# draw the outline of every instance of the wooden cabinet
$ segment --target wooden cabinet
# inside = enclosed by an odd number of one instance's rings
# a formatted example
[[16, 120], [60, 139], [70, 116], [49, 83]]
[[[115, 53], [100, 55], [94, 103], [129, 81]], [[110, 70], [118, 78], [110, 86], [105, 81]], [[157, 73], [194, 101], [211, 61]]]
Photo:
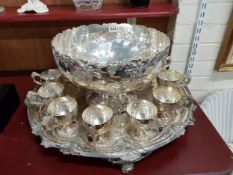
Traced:
[[27, 0], [12, 0], [12, 1], [0, 3], [6, 7], [6, 12], [0, 15], [0, 71], [15, 71], [36, 70], [40, 70], [55, 67], [50, 43], [52, 38], [58, 33], [68, 28], [85, 24], [98, 23], [119, 22], [127, 22], [127, 18], [137, 18], [137, 24], [140, 24], [156, 28], [166, 33], [169, 17], [175, 15], [178, 11], [177, 7], [166, 0], [152, 1], [148, 9], [139, 9], [131, 8], [128, 3], [123, 3], [119, 0], [105, 0], [103, 6], [99, 11], [81, 12], [76, 11], [71, 0], [52, 0], [42, 1], [49, 5], [50, 12], [46, 14], [38, 14], [28, 13], [19, 15], [16, 11], [17, 7]]

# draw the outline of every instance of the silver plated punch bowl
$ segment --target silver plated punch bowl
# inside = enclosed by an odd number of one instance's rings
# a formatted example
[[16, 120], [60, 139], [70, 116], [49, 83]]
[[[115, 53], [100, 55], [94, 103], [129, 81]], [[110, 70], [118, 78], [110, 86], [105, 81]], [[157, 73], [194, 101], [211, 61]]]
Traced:
[[114, 93], [129, 92], [140, 89], [143, 85], [143, 81], [148, 80], [148, 83], [155, 67], [159, 61], [167, 57], [170, 45], [170, 40], [164, 33], [160, 32], [153, 28], [148, 28], [144, 26], [136, 25], [110, 23], [99, 25], [97, 24], [85, 25], [63, 31], [54, 37], [52, 43], [53, 52], [57, 66], [67, 79], [90, 90], [107, 93]]

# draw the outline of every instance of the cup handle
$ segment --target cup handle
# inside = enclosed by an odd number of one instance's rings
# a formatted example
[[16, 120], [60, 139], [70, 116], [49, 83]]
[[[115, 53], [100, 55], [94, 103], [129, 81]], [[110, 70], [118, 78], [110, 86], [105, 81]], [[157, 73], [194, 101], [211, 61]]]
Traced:
[[182, 108], [186, 103], [187, 101], [187, 97], [185, 96], [183, 96], [178, 103], [178, 108]]
[[169, 55], [168, 57], [163, 60], [162, 61], [162, 69], [166, 69], [165, 70], [169, 69], [171, 64], [171, 59]]
[[183, 86], [182, 89], [183, 89], [186, 96], [188, 97], [193, 98], [191, 93], [188, 87], [187, 86]]
[[190, 76], [186, 74], [185, 74], [182, 79], [180, 83], [178, 84], [183, 85], [188, 85], [191, 81], [191, 76]]
[[[32, 72], [31, 76], [34, 82], [39, 85], [43, 85], [43, 83], [42, 83], [40, 78], [40, 74], [36, 72]], [[40, 80], [37, 80], [37, 76], [38, 78]]]
[[187, 107], [191, 107], [192, 105], [193, 103], [194, 105], [194, 100], [190, 91], [187, 86], [184, 86], [183, 89], [185, 93], [185, 96], [181, 98], [180, 102], [179, 103], [179, 107], [186, 106]]
[[183, 88], [186, 95], [187, 100], [189, 103], [190, 104], [194, 104], [194, 99], [188, 87], [186, 86], [183, 87]]

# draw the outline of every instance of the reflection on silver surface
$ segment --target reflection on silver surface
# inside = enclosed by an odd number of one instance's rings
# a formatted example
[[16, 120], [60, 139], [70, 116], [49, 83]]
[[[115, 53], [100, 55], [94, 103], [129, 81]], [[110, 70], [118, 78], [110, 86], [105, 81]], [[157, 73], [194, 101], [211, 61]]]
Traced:
[[133, 99], [137, 99], [137, 94], [133, 93], [128, 93], [126, 98], [126, 96], [122, 94], [118, 95], [114, 95], [103, 93], [96, 93], [90, 92], [89, 94], [88, 92], [86, 98], [88, 105], [94, 105], [101, 104], [105, 105], [109, 107], [113, 110], [114, 114], [118, 114], [123, 112], [126, 110], [126, 106], [128, 103], [128, 98]]
[[97, 105], [93, 105], [91, 106], [86, 108], [82, 114], [82, 118], [84, 122], [84, 126], [86, 127], [87, 131], [87, 140], [90, 142], [94, 142], [95, 145], [92, 146], [97, 146], [96, 143], [97, 142], [99, 141], [106, 142], [109, 138], [110, 137], [109, 132], [111, 122], [110, 120], [112, 119], [113, 115], [113, 111], [108, 106], [99, 104]]
[[93, 126], [96, 126], [101, 125], [108, 122], [112, 117], [113, 115], [113, 111], [108, 106], [102, 105], [93, 105], [85, 109], [82, 115], [82, 119], [85, 120], [83, 121]]
[[64, 96], [66, 97], [62, 97], [58, 98], [50, 103], [48, 106], [47, 110], [49, 114], [54, 115], [65, 115], [77, 110], [77, 103], [75, 99], [69, 96]]
[[32, 72], [31, 76], [34, 82], [39, 85], [42, 85], [47, 82], [52, 81], [57, 81], [61, 75], [61, 72], [57, 69], [49, 69], [45, 71], [44, 71], [40, 74], [36, 72]]
[[[86, 26], [82, 26], [64, 31], [55, 36], [52, 42], [53, 53], [55, 58], [56, 63], [60, 71], [71, 81], [73, 81], [86, 88], [101, 92], [116, 93], [133, 91], [138, 89], [143, 86], [143, 80], [147, 77], [151, 77], [150, 75], [159, 61], [166, 58], [168, 54], [170, 43], [169, 38], [164, 34], [152, 28], [148, 28], [144, 26], [136, 25], [109, 23], [101, 25], [94, 24]], [[112, 28], [116, 29], [113, 32]]]
[[61, 83], [55, 82], [49, 82], [45, 84], [38, 89], [38, 92], [37, 92], [40, 97], [45, 98], [52, 98], [61, 96], [63, 93], [64, 87]]
[[[168, 37], [164, 34], [154, 29], [138, 25], [120, 24], [111, 23], [100, 25], [96, 24], [69, 29], [55, 36], [52, 42], [53, 52], [57, 66], [63, 75], [57, 80], [65, 86], [64, 97], [54, 99], [49, 104], [42, 101], [40, 104], [32, 103], [35, 96], [28, 95], [26, 101], [29, 120], [33, 133], [41, 137], [43, 146], [59, 148], [62, 153], [88, 157], [101, 158], [106, 159], [116, 164], [120, 164], [123, 172], [130, 172], [133, 168], [133, 164], [145, 157], [155, 150], [165, 145], [184, 134], [186, 126], [193, 124], [193, 118], [192, 114], [193, 106], [193, 102], [191, 94], [186, 84], [178, 85], [176, 82], [172, 87], [164, 86], [160, 86], [155, 82], [156, 70], [161, 68], [159, 63], [162, 59], [162, 68], [169, 68], [167, 57], [170, 43]], [[86, 89], [87, 93], [80, 94], [79, 85]], [[77, 113], [76, 102], [78, 98], [79, 106], [79, 113]], [[35, 90], [30, 92], [30, 94], [37, 93], [38, 86]], [[165, 108], [167, 104], [166, 110], [160, 110]]]
[[[124, 24], [117, 24], [113, 23], [111, 24], [104, 24], [102, 25], [94, 24], [87, 26], [82, 26], [75, 28], [67, 30], [57, 35], [52, 42], [52, 46], [59, 52], [62, 54], [69, 56], [74, 60], [82, 60], [90, 63], [104, 66], [113, 62], [118, 62], [119, 64], [139, 59], [146, 60], [154, 57], [157, 53], [162, 51], [168, 47], [170, 43], [168, 37], [164, 34], [152, 28], [147, 28], [144, 26]], [[110, 27], [115, 27], [117, 31], [110, 31]]]
[[137, 120], [147, 120], [154, 119], [157, 115], [157, 108], [154, 104], [149, 101], [145, 100], [137, 100], [132, 102], [127, 105], [127, 109], [126, 110], [129, 115], [133, 118]]
[[180, 92], [178, 88], [166, 86], [158, 86], [158, 87], [153, 89], [153, 94], [154, 100], [155, 98], [158, 102], [166, 104], [173, 104], [178, 103], [181, 99], [182, 97]]
[[132, 139], [140, 141], [153, 139], [159, 136], [160, 134], [158, 124], [156, 123], [157, 113], [157, 108], [152, 102], [145, 100], [137, 100], [130, 102], [127, 106], [127, 112], [131, 119], [128, 124], [125, 131]]
[[77, 115], [78, 107], [76, 100], [72, 97], [68, 96], [64, 96], [56, 99], [49, 104], [47, 110], [48, 114], [54, 118], [55, 123], [60, 124], [66, 124], [70, 123], [75, 120], [75, 119]]
[[[93, 157], [106, 159], [114, 163], [120, 164], [122, 167], [122, 171], [126, 172], [124, 168], [130, 164], [133, 168], [133, 164], [148, 155], [155, 150], [165, 145], [184, 134], [184, 128], [193, 123], [192, 108], [188, 108], [184, 107], [180, 108], [175, 111], [167, 111], [165, 115], [161, 118], [156, 118], [155, 122], [144, 123], [137, 123], [133, 125], [129, 122], [129, 118], [125, 113], [113, 115], [110, 124], [99, 127], [99, 124], [92, 136], [96, 135], [99, 137], [93, 137], [94, 142], [89, 142], [87, 139], [87, 133], [92, 130], [87, 130], [87, 127], [82, 126], [81, 118], [76, 114], [77, 123], [75, 124], [58, 125], [51, 120], [50, 126], [56, 125], [52, 128], [41, 127], [41, 121], [38, 119], [39, 111], [37, 107], [31, 104], [27, 106], [28, 117], [33, 133], [40, 136], [42, 140], [42, 145], [46, 147], [53, 147], [58, 148], [65, 154], [69, 154], [88, 157]], [[152, 99], [146, 96], [150, 96], [152, 89], [148, 89], [145, 95], [141, 95], [140, 98], [147, 99]], [[186, 96], [191, 96], [188, 91], [182, 89], [182, 94]], [[72, 97], [75, 98], [74, 93], [69, 92]], [[104, 119], [97, 123], [104, 123], [101, 121], [108, 121]], [[162, 130], [158, 127], [162, 125]], [[80, 99], [81, 102], [84, 99]], [[95, 124], [96, 122], [90, 122]]]
[[167, 69], [169, 70], [163, 70], [159, 72], [158, 72], [157, 76], [161, 79], [168, 81], [172, 81], [172, 82], [176, 81], [181, 80], [182, 76], [180, 73], [174, 70]]
[[28, 105], [32, 105], [41, 106], [49, 104], [54, 99], [63, 95], [64, 88], [63, 84], [56, 82], [47, 82], [47, 83], [40, 87], [39, 88], [37, 91], [37, 92], [32, 91], [28, 91], [27, 95], [26, 96], [25, 103]]

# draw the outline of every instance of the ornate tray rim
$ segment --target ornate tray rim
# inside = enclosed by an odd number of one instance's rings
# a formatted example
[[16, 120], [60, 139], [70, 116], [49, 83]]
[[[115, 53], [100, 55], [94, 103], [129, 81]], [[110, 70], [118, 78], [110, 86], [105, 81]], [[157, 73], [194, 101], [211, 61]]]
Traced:
[[40, 124], [33, 121], [33, 106], [27, 105], [27, 114], [28, 118], [33, 134], [40, 137], [42, 141], [40, 144], [46, 148], [57, 148], [64, 154], [69, 154], [79, 156], [98, 158], [105, 159], [113, 163], [120, 164], [123, 172], [130, 172], [133, 168], [133, 164], [138, 161], [142, 159], [150, 154], [155, 150], [171, 142], [181, 136], [184, 135], [186, 127], [194, 124], [193, 111], [195, 107], [193, 103], [191, 108], [183, 108], [185, 111], [185, 115], [184, 120], [177, 123], [172, 123], [168, 125], [164, 128], [162, 133], [158, 139], [145, 147], [135, 148], [134, 145], [130, 145], [121, 147], [122, 148], [115, 152], [100, 152], [93, 150], [84, 150], [78, 146], [74, 143], [62, 143], [51, 140], [47, 136]]

